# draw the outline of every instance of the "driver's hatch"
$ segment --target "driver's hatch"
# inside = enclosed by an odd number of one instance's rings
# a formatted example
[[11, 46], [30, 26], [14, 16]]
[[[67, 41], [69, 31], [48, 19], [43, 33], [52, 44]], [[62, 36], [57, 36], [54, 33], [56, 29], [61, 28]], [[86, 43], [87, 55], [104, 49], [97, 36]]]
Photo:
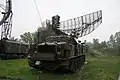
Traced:
[[39, 44], [38, 49], [37, 53], [38, 52], [37, 58], [39, 58], [41, 60], [54, 60], [56, 55], [56, 45], [40, 45]]

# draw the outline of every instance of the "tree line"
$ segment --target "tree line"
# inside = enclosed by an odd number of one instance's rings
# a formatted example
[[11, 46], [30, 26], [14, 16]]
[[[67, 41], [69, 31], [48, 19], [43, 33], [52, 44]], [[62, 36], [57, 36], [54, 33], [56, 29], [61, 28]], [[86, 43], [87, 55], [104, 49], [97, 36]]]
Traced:
[[117, 33], [113, 34], [110, 36], [108, 41], [104, 41], [100, 42], [99, 39], [93, 39], [93, 41], [92, 42], [88, 42], [86, 43], [89, 48], [90, 51], [91, 49], [94, 50], [98, 51], [104, 54], [106, 54], [119, 55], [120, 57], [120, 32], [115, 32]]

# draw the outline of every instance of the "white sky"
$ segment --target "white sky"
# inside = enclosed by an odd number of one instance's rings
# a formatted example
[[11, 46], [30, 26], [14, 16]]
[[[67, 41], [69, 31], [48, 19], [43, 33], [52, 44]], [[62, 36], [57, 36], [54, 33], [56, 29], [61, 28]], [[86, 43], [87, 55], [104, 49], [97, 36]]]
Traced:
[[[64, 21], [68, 19], [69, 19], [81, 16], [85, 14], [86, 14], [100, 10], [102, 10], [103, 14], [103, 21], [102, 23], [95, 31], [88, 35], [79, 39], [86, 39], [88, 41], [92, 41], [93, 38], [97, 38], [101, 40], [108, 40], [110, 35], [116, 33], [114, 32], [120, 31], [120, 0], [36, 0], [37, 4], [37, 5], [39, 8], [40, 13], [42, 20], [43, 21], [47, 19], [49, 19], [53, 16], [57, 14], [61, 16], [61, 20]], [[13, 19], [13, 23], [12, 36], [17, 37], [19, 37], [19, 35], [24, 33], [25, 32], [29, 32], [27, 31], [33, 32], [38, 28], [36, 27], [40, 26], [40, 22], [38, 14], [36, 8], [34, 4], [34, 0], [12, 0], [13, 6], [13, 14], [14, 12]], [[3, 3], [4, 0], [0, 0], [0, 3]]]

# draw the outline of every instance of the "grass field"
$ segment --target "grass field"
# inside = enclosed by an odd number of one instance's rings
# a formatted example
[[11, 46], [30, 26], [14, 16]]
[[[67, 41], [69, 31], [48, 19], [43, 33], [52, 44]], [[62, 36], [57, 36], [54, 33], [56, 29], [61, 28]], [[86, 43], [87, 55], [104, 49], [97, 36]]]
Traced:
[[73, 74], [64, 72], [65, 73], [57, 72], [58, 71], [52, 72], [44, 70], [38, 70], [40, 71], [30, 68], [27, 63], [27, 60], [0, 60], [0, 76], [8, 76], [19, 77], [23, 80], [117, 80], [118, 76], [118, 74], [120, 71], [120, 57], [92, 57], [88, 56], [86, 61], [89, 63], [85, 64], [84, 68], [82, 72], [78, 72]]

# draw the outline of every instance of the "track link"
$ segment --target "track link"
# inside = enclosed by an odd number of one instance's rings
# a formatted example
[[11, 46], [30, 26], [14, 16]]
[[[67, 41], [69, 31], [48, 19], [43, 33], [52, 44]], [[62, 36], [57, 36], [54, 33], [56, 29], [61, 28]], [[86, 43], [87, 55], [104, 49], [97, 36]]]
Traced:
[[69, 70], [72, 72], [76, 72], [82, 69], [84, 65], [85, 60], [85, 56], [84, 55], [76, 58], [74, 58], [70, 59]]

